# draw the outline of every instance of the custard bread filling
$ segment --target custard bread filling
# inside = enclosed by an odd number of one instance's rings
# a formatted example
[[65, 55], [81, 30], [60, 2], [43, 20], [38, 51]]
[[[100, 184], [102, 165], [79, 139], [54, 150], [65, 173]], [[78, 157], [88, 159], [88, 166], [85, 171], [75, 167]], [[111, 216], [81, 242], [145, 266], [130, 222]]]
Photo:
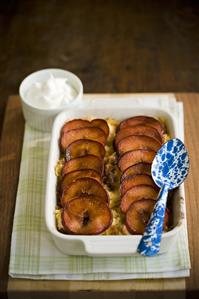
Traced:
[[[164, 121], [150, 117], [142, 116], [138, 116], [127, 119], [121, 122], [110, 118], [106, 120], [98, 119], [93, 119], [73, 120], [66, 123], [61, 130], [60, 139], [60, 158], [55, 167], [55, 171], [57, 178], [57, 205], [55, 211], [56, 226], [59, 231], [66, 234], [95, 235], [95, 234], [112, 235], [142, 234], [152, 211], [159, 191], [152, 179], [151, 174], [151, 164], [156, 153], [163, 143], [170, 139], [165, 128]], [[169, 220], [169, 213], [167, 209], [165, 220], [164, 231], [168, 230]]]

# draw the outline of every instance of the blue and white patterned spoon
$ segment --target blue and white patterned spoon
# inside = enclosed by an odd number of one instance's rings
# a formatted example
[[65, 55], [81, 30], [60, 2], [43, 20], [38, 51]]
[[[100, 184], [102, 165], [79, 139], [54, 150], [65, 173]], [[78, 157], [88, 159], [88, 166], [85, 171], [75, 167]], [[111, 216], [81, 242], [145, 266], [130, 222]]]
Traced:
[[154, 256], [159, 252], [161, 239], [163, 228], [166, 205], [168, 195], [168, 191], [173, 189], [181, 185], [187, 176], [189, 168], [189, 160], [188, 153], [184, 145], [178, 138], [170, 140], [163, 145], [157, 153], [153, 161], [151, 170], [153, 179], [155, 182], [161, 189], [159, 193], [157, 201], [155, 205], [154, 210], [146, 227], [145, 231], [139, 244], [137, 251], [141, 254], [145, 256]]

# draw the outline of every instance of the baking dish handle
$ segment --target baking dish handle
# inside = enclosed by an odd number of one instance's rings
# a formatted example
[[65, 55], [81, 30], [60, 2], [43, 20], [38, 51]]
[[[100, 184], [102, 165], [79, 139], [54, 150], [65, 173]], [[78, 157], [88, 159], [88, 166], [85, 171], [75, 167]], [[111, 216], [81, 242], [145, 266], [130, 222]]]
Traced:
[[[139, 237], [137, 241], [138, 242], [131, 242], [128, 238], [122, 242], [121, 247], [119, 241], [120, 240], [112, 240], [104, 242], [101, 241], [103, 240], [85, 240], [84, 243], [86, 254], [92, 256], [120, 256], [136, 254], [137, 246], [139, 242]], [[126, 243], [124, 246], [124, 242]], [[124, 249], [125, 247], [125, 251], [124, 253]]]

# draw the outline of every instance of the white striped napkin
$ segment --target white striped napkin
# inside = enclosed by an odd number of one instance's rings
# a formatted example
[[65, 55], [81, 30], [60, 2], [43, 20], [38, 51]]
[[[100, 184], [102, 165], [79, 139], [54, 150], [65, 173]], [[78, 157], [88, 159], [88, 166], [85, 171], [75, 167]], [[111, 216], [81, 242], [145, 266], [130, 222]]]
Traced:
[[[37, 131], [26, 125], [24, 139], [17, 196], [15, 213], [13, 226], [9, 272], [9, 276], [20, 278], [43, 279], [88, 280], [110, 280], [127, 279], [181, 277], [189, 276], [190, 263], [186, 225], [180, 232], [175, 246], [168, 253], [159, 256], [146, 258], [141, 256], [123, 257], [97, 257], [75, 256], [68, 256], [63, 254], [55, 247], [50, 235], [45, 226], [44, 215], [45, 182], [50, 138], [50, 134]], [[166, 97], [161, 96], [153, 98], [153, 104], [157, 107], [162, 107], [175, 113], [177, 119], [182, 128], [183, 112], [182, 103], [176, 103], [175, 98], [171, 95]], [[136, 100], [140, 103], [145, 100], [145, 96], [141, 96]], [[88, 101], [90, 105], [94, 105], [95, 99]], [[122, 103], [117, 99], [119, 105]]]

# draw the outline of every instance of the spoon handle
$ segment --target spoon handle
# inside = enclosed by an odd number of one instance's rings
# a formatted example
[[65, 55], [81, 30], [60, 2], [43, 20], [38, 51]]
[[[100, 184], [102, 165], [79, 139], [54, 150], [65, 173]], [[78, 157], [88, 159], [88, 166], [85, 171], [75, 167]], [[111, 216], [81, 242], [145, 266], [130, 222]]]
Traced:
[[166, 205], [168, 193], [168, 188], [165, 184], [161, 189], [158, 196], [153, 212], [149, 221], [145, 229], [145, 231], [139, 244], [138, 247], [137, 251], [142, 255], [147, 256], [152, 256], [158, 253], [160, 249], [160, 245], [163, 228]]

